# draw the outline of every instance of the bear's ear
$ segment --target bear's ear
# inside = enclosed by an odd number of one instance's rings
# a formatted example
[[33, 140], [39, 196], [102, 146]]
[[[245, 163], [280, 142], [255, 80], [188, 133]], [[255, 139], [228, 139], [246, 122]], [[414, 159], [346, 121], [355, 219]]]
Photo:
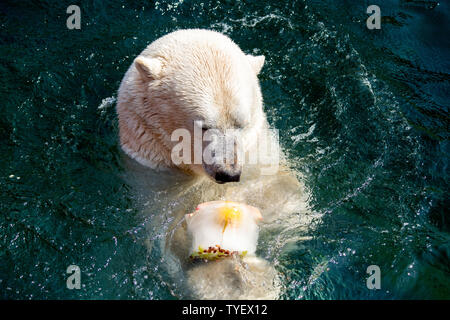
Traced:
[[263, 66], [265, 60], [265, 56], [264, 55], [256, 56], [251, 55], [247, 55], [247, 57], [252, 67], [256, 74], [259, 74]]
[[135, 66], [143, 80], [149, 81], [152, 80], [158, 79], [160, 75], [162, 68], [162, 63], [159, 59], [155, 58], [151, 58], [140, 56], [134, 60], [134, 62]]

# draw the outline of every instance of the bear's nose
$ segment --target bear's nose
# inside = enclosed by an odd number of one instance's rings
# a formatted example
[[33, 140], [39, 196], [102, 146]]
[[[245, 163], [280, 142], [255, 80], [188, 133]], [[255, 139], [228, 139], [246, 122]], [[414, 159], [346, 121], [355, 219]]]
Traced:
[[230, 173], [223, 171], [218, 171], [220, 172], [216, 172], [215, 177], [216, 182], [221, 184], [229, 182], [239, 182], [241, 173]]

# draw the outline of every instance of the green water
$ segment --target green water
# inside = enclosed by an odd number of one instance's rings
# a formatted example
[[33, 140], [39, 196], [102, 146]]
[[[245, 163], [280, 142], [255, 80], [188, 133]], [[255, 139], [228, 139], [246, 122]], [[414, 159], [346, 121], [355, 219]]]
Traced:
[[[258, 254], [272, 262], [281, 275], [284, 299], [450, 299], [450, 254], [448, 180], [450, 70], [450, 6], [448, 2], [416, 1], [379, 1], [383, 17], [381, 30], [368, 30], [365, 25], [369, 1], [215, 1], [207, 2], [180, 0], [175, 2], [153, 1], [80, 1], [82, 30], [68, 30], [66, 9], [72, 1], [2, 1], [0, 5], [0, 137], [0, 297], [7, 299], [86, 298], [181, 299], [190, 297], [165, 270], [164, 256], [158, 246], [150, 252], [146, 247], [146, 224], [155, 217], [140, 214], [130, 187], [124, 179], [123, 157], [119, 151], [114, 99], [121, 79], [132, 61], [148, 43], [173, 30], [192, 27], [213, 29], [228, 34], [245, 52], [266, 55], [266, 63], [260, 76], [266, 111], [271, 125], [279, 129], [281, 142], [296, 170], [303, 174], [311, 209], [323, 217], [305, 228], [286, 231], [281, 239], [262, 232]], [[82, 270], [82, 289], [68, 291], [66, 268], [71, 264], [77, 264]], [[377, 264], [381, 270], [381, 290], [368, 290], [366, 286], [366, 267]]]

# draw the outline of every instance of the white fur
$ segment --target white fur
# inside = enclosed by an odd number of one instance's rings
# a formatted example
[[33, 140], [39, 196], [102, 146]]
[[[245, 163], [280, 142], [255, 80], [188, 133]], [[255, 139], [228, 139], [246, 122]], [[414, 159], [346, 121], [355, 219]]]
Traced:
[[[213, 31], [193, 29], [173, 32], [151, 43], [135, 60], [126, 73], [121, 83], [118, 94], [117, 111], [119, 119], [120, 139], [122, 149], [131, 157], [143, 164], [152, 168], [172, 167], [171, 151], [175, 143], [170, 140], [172, 132], [179, 128], [185, 128], [193, 132], [193, 121], [202, 119], [209, 127], [221, 130], [237, 128], [242, 128], [244, 151], [249, 151], [255, 139], [268, 125], [262, 106], [262, 97], [257, 76], [264, 62], [264, 56], [245, 55], [239, 47], [228, 37]], [[202, 171], [200, 166], [192, 165], [181, 165], [182, 168], [192, 171]]]
[[[244, 138], [243, 145], [247, 153], [254, 153], [255, 143], [259, 136], [266, 135], [268, 127], [262, 104], [262, 97], [257, 77], [264, 63], [264, 57], [247, 55], [228, 37], [213, 31], [193, 29], [173, 32], [151, 43], [135, 60], [126, 72], [119, 89], [117, 105], [121, 146], [125, 153], [145, 166], [157, 169], [172, 167], [171, 150], [176, 143], [170, 141], [171, 133], [177, 128], [185, 128], [193, 132], [193, 120], [203, 120], [209, 127], [218, 129], [239, 128]], [[187, 238], [186, 226], [180, 228], [179, 219], [201, 202], [222, 199], [251, 204], [261, 209], [265, 222], [286, 221], [286, 228], [298, 223], [293, 213], [306, 211], [301, 185], [291, 173], [282, 170], [271, 176], [260, 177], [253, 168], [244, 169], [242, 182], [229, 185], [220, 185], [205, 179], [192, 183], [175, 174], [158, 177], [153, 173], [146, 172], [133, 163], [128, 163], [129, 179], [145, 203], [152, 197], [157, 197], [163, 189], [167, 197], [166, 201], [156, 198], [150, 206], [153, 213], [157, 206], [161, 212], [172, 205], [170, 211], [173, 215], [175, 232], [170, 232], [164, 224], [165, 216], [152, 216], [152, 223], [148, 227], [154, 236], [167, 235], [165, 247], [170, 249], [165, 258], [173, 256], [184, 266], [188, 260], [190, 247]], [[188, 275], [188, 282], [195, 297], [202, 298], [244, 299], [277, 298], [280, 293], [279, 278], [275, 269], [265, 260], [250, 255], [243, 260], [227, 259], [218, 262], [183, 267]], [[203, 166], [187, 165], [180, 168], [197, 173], [205, 173]], [[174, 262], [168, 267], [177, 270], [178, 262]], [[149, 240], [149, 248], [153, 247]]]

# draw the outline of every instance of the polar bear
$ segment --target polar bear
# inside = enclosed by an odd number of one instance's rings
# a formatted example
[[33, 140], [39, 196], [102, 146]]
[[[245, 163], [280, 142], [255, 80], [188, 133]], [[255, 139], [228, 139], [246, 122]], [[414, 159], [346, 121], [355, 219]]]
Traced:
[[177, 167], [195, 173], [205, 173], [217, 182], [222, 183], [239, 181], [242, 170], [242, 161], [230, 164], [218, 161], [207, 163], [196, 163], [192, 160], [175, 165], [170, 154], [178, 141], [172, 141], [171, 135], [176, 129], [185, 128], [194, 136], [194, 121], [200, 121], [203, 130], [213, 129], [227, 141], [227, 131], [238, 131], [244, 152], [250, 151], [255, 145], [257, 138], [268, 126], [262, 103], [262, 96], [257, 76], [264, 63], [264, 56], [247, 55], [228, 37], [217, 32], [206, 30], [193, 29], [173, 32], [154, 41], [136, 58], [126, 73], [119, 88], [117, 106], [121, 147], [128, 155], [144, 165], [154, 168]]
[[[241, 147], [245, 156], [256, 152], [258, 140], [269, 138], [271, 144], [279, 144], [268, 134], [269, 126], [263, 108], [263, 101], [258, 76], [264, 64], [265, 57], [246, 54], [228, 37], [215, 31], [195, 29], [175, 31], [154, 41], [135, 59], [122, 80], [118, 94], [117, 104], [120, 144], [125, 153], [134, 160], [129, 161], [130, 182], [142, 193], [142, 202], [149, 202], [148, 198], [164, 195], [167, 199], [155, 199], [149, 207], [153, 212], [170, 210], [170, 219], [175, 222], [168, 228], [164, 223], [165, 217], [153, 216], [149, 231], [155, 239], [165, 239], [161, 245], [179, 260], [170, 267], [175, 270], [186, 261], [188, 242], [186, 230], [181, 218], [199, 203], [220, 199], [248, 203], [261, 209], [265, 223], [277, 220], [277, 227], [293, 228], [300, 220], [290, 214], [305, 210], [304, 194], [297, 178], [290, 172], [281, 169], [271, 175], [261, 176], [259, 171], [241, 161], [193, 161], [174, 164], [172, 152], [178, 142], [173, 140], [173, 132], [183, 127], [195, 137], [197, 119], [201, 124], [201, 135], [215, 129], [213, 134], [227, 141], [235, 139], [235, 133], [239, 133]], [[214, 264], [183, 267], [188, 275], [187, 281], [196, 298], [276, 298], [280, 292], [275, 269], [262, 259], [250, 258], [245, 261], [224, 261]], [[228, 155], [219, 151], [221, 145], [212, 139], [202, 143], [202, 148], [208, 147], [213, 153]], [[194, 184], [180, 176], [180, 172], [190, 172], [195, 177], [209, 177], [196, 179]], [[183, 170], [164, 170], [157, 175], [154, 170], [144, 171], [145, 166], [155, 169], [179, 168]], [[195, 143], [192, 143], [191, 157], [195, 154]], [[149, 242], [149, 250], [154, 245]]]

